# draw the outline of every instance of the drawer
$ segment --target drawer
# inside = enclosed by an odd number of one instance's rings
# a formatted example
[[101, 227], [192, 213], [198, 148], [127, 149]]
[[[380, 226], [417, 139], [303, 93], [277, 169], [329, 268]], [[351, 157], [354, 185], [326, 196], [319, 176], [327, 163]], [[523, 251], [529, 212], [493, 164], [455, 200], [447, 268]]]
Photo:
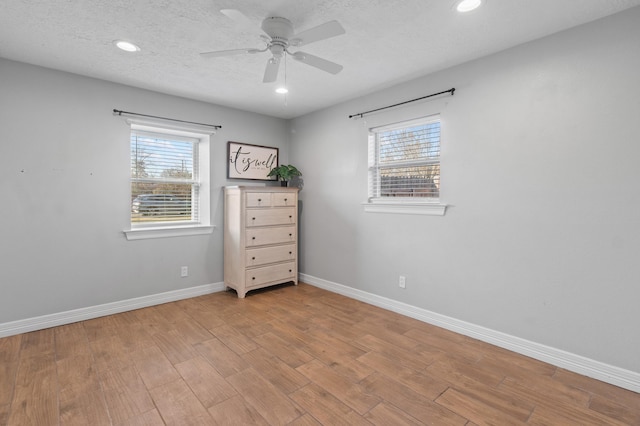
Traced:
[[261, 228], [247, 228], [245, 235], [246, 240], [245, 241], [247, 247], [294, 242], [296, 241], [296, 226], [287, 226], [285, 227]]
[[288, 262], [288, 263], [269, 266], [251, 269], [246, 271], [246, 287], [249, 288], [267, 283], [276, 282], [284, 282], [296, 280], [296, 275], [295, 262]]
[[246, 216], [246, 227], [259, 226], [282, 225], [295, 224], [295, 219], [296, 215], [294, 206], [287, 208], [256, 209], [247, 209], [245, 214]]
[[263, 265], [271, 263], [280, 262], [290, 260], [295, 260], [296, 256], [297, 248], [295, 244], [288, 245], [251, 249], [246, 251], [246, 261], [245, 263], [247, 267]]
[[272, 193], [250, 192], [246, 192], [246, 207], [270, 207], [272, 204]]
[[273, 193], [272, 196], [272, 205], [277, 207], [286, 206], [296, 206], [296, 194], [292, 193]]

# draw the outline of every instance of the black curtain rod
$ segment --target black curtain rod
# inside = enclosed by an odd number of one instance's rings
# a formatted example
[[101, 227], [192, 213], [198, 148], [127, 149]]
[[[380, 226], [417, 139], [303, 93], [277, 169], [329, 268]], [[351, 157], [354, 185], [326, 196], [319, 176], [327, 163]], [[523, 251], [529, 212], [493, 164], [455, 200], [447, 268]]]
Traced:
[[421, 100], [435, 96], [441, 95], [447, 93], [451, 93], [452, 97], [456, 89], [451, 87], [451, 89], [437, 93], [432, 94], [418, 98], [403, 102], [364, 112], [351, 115], [350, 114], [348, 118], [358, 117], [363, 118], [364, 115], [382, 110], [390, 108]]
[[131, 112], [124, 111], [113, 109], [113, 113], [121, 116], [123, 114], [139, 116], [153, 118], [160, 119], [177, 122], [192, 124], [211, 127], [218, 129], [220, 129], [223, 127], [220, 125], [214, 125], [194, 122], [175, 119], [157, 116], [143, 114]]

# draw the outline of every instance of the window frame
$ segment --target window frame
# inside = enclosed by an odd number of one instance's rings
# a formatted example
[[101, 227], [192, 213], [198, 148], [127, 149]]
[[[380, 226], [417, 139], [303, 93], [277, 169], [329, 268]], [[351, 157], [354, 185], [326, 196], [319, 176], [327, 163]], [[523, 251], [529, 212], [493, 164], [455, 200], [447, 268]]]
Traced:
[[[433, 215], [445, 215], [447, 205], [441, 202], [441, 187], [438, 185], [439, 197], [376, 197], [371, 193], [372, 183], [372, 174], [377, 170], [385, 167], [378, 164], [379, 154], [378, 134], [389, 131], [406, 129], [439, 121], [441, 126], [440, 145], [442, 140], [442, 119], [440, 113], [370, 128], [368, 132], [368, 145], [367, 190], [367, 201], [363, 203], [364, 212]], [[413, 161], [408, 161], [400, 165], [406, 166], [411, 165], [422, 165], [441, 164], [441, 153], [436, 160], [428, 159]]]
[[[213, 232], [214, 228], [211, 224], [210, 191], [210, 149], [211, 137], [216, 133], [208, 127], [188, 124], [177, 124], [163, 120], [157, 120], [130, 118], [126, 122], [130, 125], [129, 134], [129, 161], [131, 161], [131, 136], [134, 131], [145, 133], [153, 133], [170, 137], [196, 139], [197, 143], [197, 155], [194, 151], [197, 162], [198, 176], [194, 176], [195, 183], [198, 187], [198, 216], [196, 221], [155, 222], [147, 224], [133, 224], [129, 215], [129, 228], [123, 231], [128, 240], [133, 240], [209, 234]], [[129, 184], [129, 206], [128, 213], [131, 214], [130, 200], [131, 196], [131, 186], [132, 180], [131, 175], [128, 180]]]

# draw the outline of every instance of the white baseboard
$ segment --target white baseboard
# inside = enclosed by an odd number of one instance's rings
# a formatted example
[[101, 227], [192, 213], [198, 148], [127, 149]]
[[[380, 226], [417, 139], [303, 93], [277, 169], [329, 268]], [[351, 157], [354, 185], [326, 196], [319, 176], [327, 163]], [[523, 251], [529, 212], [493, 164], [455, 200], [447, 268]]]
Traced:
[[58, 326], [123, 312], [165, 303], [195, 297], [202, 295], [222, 291], [226, 288], [223, 282], [177, 290], [146, 296], [115, 302], [57, 313], [0, 324], [0, 338], [22, 333]]
[[301, 273], [298, 278], [302, 282], [398, 313], [427, 323], [459, 333], [565, 369], [586, 376], [630, 390], [640, 393], [640, 373], [634, 372], [541, 344], [530, 341], [463, 321], [370, 293]]

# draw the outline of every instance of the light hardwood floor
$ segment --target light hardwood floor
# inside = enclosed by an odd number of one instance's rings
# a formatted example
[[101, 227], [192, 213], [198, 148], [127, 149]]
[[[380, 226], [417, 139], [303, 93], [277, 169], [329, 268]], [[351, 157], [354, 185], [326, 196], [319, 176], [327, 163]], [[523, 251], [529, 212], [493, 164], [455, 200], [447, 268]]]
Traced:
[[307, 285], [269, 288], [238, 299], [233, 292], [219, 293], [0, 339], [0, 425], [200, 425], [217, 424], [240, 425], [370, 425], [475, 425], [492, 424], [569, 425], [640, 425], [640, 395], [405, 317]]

